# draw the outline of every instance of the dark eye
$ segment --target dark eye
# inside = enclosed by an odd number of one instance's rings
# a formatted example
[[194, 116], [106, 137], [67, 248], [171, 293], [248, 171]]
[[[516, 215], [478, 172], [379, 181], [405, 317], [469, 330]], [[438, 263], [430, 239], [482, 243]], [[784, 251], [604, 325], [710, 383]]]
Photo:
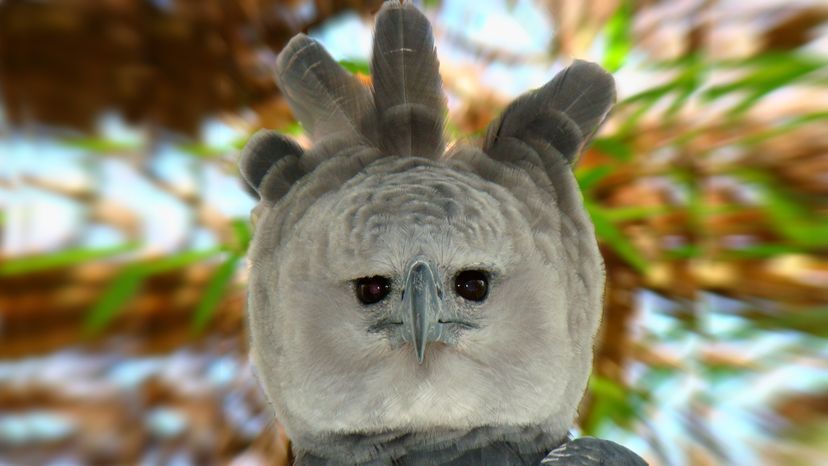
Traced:
[[381, 276], [373, 276], [361, 278], [356, 281], [356, 293], [357, 297], [362, 303], [367, 305], [379, 302], [389, 294], [391, 288], [389, 279]]
[[455, 290], [457, 294], [467, 300], [474, 301], [482, 301], [486, 298], [488, 291], [488, 280], [487, 276], [484, 272], [477, 270], [467, 270], [459, 273], [455, 279]]

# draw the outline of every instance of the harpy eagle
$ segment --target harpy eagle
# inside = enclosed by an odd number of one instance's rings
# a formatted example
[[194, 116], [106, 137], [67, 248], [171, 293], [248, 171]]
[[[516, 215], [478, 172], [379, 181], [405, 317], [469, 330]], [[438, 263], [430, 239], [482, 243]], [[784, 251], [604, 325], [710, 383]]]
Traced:
[[572, 170], [579, 152], [607, 115], [615, 99], [614, 79], [597, 65], [578, 60], [542, 87], [516, 98], [490, 126], [480, 144], [446, 144], [444, 137], [446, 106], [430, 24], [411, 3], [386, 2], [377, 15], [369, 87], [344, 70], [316, 41], [300, 33], [278, 55], [276, 82], [314, 144], [308, 151], [286, 136], [270, 131], [258, 131], [245, 147], [239, 164], [243, 178], [261, 197], [253, 215], [256, 226], [251, 246], [248, 317], [251, 336], [251, 357], [261, 384], [291, 440], [298, 465], [335, 465], [642, 465], [643, 460], [616, 443], [592, 438], [570, 439], [568, 433], [587, 384], [593, 356], [593, 343], [601, 318], [605, 277], [604, 264]]

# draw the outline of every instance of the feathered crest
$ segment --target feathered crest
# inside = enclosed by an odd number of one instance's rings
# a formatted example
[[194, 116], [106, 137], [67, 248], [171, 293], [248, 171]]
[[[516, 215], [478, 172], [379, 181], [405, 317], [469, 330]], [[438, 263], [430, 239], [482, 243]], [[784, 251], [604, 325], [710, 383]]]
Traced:
[[572, 65], [555, 76], [550, 82], [538, 89], [523, 94], [506, 108], [499, 118], [489, 125], [483, 147], [484, 151], [494, 158], [504, 160], [514, 160], [520, 156], [513, 152], [521, 152], [520, 146], [548, 146], [569, 163], [574, 164], [580, 151], [605, 118], [615, 100], [614, 78], [598, 65], [577, 59]]
[[276, 80], [292, 111], [313, 139], [317, 141], [327, 137], [360, 136], [372, 142], [376, 142], [377, 137], [375, 128], [373, 99], [370, 91], [335, 61], [319, 43], [304, 34], [298, 34], [290, 40], [277, 59], [276, 68]]
[[[340, 66], [319, 43], [303, 34], [296, 35], [280, 53], [276, 66], [276, 79], [290, 107], [313, 141], [314, 146], [306, 152], [288, 137], [271, 131], [259, 131], [243, 150], [240, 166], [244, 178], [265, 202], [275, 203], [287, 193], [294, 183], [324, 163], [337, 159], [351, 158], [343, 167], [361, 167], [383, 156], [422, 157], [436, 160], [445, 154], [444, 126], [447, 110], [431, 26], [425, 16], [410, 3], [393, 0], [385, 3], [377, 15], [371, 64], [373, 87], [366, 86]], [[482, 149], [490, 157], [501, 162], [550, 170], [558, 166], [561, 158], [572, 164], [588, 139], [604, 119], [615, 98], [614, 79], [597, 65], [578, 61], [545, 85], [516, 99], [489, 128]]]
[[371, 67], [373, 80], [374, 98], [381, 137], [381, 147], [385, 152], [405, 156], [419, 156], [429, 158], [439, 158], [444, 150], [443, 133], [444, 117], [447, 111], [430, 22], [412, 5], [389, 2], [384, 4], [376, 23]]

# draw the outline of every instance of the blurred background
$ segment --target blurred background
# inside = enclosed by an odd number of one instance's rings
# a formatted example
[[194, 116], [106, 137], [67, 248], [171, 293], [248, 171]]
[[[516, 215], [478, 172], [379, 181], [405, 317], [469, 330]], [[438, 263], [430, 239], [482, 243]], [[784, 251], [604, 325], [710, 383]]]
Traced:
[[[246, 360], [245, 301], [245, 253], [251, 234], [248, 216], [255, 201], [239, 181], [235, 161], [247, 138], [260, 127], [278, 129], [307, 142], [272, 80], [274, 58], [289, 38], [302, 30], [321, 41], [342, 65], [368, 82], [371, 26], [381, 0], [0, 0], [0, 465], [275, 465], [287, 463], [286, 442], [257, 386]], [[599, 62], [616, 74], [620, 104], [575, 169], [609, 269], [605, 316], [593, 375], [575, 433], [613, 439], [640, 453], [652, 465], [826, 465], [828, 459], [828, 4], [823, 0], [643, 0], [428, 0], [419, 3], [433, 22], [449, 104], [451, 136], [474, 138], [515, 95], [544, 83], [575, 57]]]

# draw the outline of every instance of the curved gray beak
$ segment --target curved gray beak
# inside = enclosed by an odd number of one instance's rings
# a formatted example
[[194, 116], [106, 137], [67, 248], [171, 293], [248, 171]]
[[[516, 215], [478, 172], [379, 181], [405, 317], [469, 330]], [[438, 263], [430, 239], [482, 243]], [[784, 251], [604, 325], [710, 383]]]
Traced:
[[400, 313], [404, 325], [403, 339], [413, 343], [419, 363], [423, 363], [427, 343], [441, 340], [443, 330], [440, 321], [440, 317], [444, 312], [444, 306], [443, 293], [436, 267], [428, 261], [422, 258], [416, 258], [409, 267], [405, 279]]

